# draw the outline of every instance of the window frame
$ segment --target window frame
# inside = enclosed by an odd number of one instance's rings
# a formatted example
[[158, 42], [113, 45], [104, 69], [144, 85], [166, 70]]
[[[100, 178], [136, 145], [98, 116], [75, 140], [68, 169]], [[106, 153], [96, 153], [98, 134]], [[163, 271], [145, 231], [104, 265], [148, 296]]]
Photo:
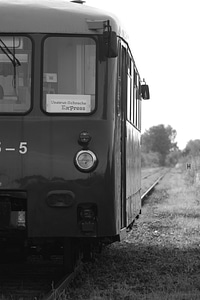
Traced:
[[[99, 43], [98, 39], [95, 35], [75, 34], [62, 34], [50, 33], [52, 34], [47, 34], [42, 38], [41, 45], [41, 90], [40, 95], [41, 93], [40, 100], [40, 106], [41, 110], [45, 115], [52, 116], [67, 116], [71, 117], [76, 116], [74, 117], [79, 116], [83, 117], [84, 116], [88, 116], [92, 115], [97, 111], [98, 103], [97, 82], [98, 84], [98, 54], [99, 56], [98, 49], [98, 43]], [[61, 112], [50, 112], [46, 111], [44, 104], [43, 93], [43, 86], [44, 80], [43, 82], [44, 67], [45, 47], [45, 41], [49, 38], [88, 38], [94, 41], [95, 50], [95, 88], [94, 86], [95, 94], [94, 92], [95, 100], [95, 105], [94, 109], [90, 112], [85, 113], [65, 112], [67, 113]]]

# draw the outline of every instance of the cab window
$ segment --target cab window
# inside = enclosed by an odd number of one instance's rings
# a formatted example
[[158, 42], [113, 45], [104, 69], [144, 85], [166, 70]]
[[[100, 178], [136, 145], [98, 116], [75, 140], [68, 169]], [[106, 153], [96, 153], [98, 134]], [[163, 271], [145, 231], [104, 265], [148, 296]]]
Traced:
[[84, 114], [91, 113], [94, 111], [96, 104], [95, 99], [96, 65], [96, 47], [95, 42], [92, 38], [82, 37], [48, 37], [44, 42], [43, 82], [43, 108], [47, 113], [74, 114]]
[[31, 67], [32, 45], [31, 41], [28, 37], [16, 36], [0, 36], [0, 113], [25, 113], [30, 109], [31, 101]]

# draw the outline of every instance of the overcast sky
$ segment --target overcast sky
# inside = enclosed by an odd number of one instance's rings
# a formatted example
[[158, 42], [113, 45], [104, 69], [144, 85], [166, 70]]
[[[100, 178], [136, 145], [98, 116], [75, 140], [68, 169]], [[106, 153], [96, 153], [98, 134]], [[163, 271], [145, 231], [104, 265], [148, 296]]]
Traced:
[[143, 101], [142, 132], [152, 127], [160, 124], [171, 125], [177, 132], [177, 136], [176, 140], [180, 149], [184, 148], [190, 139], [200, 139], [200, 77], [200, 16], [200, 0], [125, 0], [121, 1], [115, 0], [86, 0], [86, 5], [98, 7], [111, 12], [119, 17], [127, 30], [130, 38], [132, 51], [136, 64], [142, 78], [144, 77], [150, 88], [151, 100], [147, 101]]

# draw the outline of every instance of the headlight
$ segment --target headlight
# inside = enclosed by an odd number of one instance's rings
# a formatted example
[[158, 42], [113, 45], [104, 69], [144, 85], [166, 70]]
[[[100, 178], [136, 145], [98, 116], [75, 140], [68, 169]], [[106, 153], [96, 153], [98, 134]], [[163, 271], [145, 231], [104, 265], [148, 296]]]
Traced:
[[97, 164], [97, 158], [95, 154], [92, 151], [88, 150], [82, 150], [78, 152], [75, 157], [75, 164], [78, 169], [86, 172], [91, 170], [95, 168]]

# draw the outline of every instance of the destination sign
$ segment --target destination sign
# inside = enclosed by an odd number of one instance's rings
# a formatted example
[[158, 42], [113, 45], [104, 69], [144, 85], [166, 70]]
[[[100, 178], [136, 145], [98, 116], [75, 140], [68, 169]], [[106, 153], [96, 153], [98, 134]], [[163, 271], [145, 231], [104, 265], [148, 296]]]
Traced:
[[91, 96], [89, 95], [79, 95], [59, 94], [47, 94], [46, 97], [46, 111], [50, 113], [90, 113], [91, 111]]

